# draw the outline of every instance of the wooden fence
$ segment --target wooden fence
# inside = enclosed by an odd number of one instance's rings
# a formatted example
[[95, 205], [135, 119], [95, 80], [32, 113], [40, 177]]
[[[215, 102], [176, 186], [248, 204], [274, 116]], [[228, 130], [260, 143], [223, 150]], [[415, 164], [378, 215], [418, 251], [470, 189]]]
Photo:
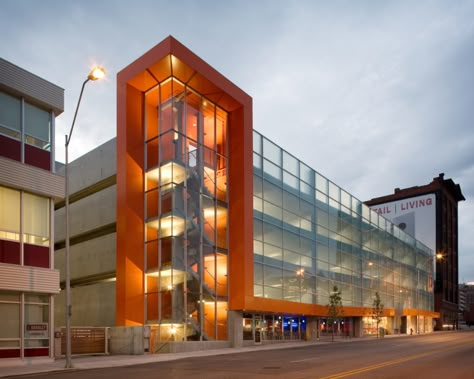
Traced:
[[[90, 354], [108, 354], [108, 328], [104, 327], [75, 327], [71, 329], [71, 355]], [[66, 328], [61, 328], [61, 354], [66, 355]]]

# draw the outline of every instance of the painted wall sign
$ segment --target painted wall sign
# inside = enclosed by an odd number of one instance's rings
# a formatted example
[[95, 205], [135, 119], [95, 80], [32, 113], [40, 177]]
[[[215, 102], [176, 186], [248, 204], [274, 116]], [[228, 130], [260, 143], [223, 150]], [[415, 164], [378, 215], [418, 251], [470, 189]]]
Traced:
[[420, 241], [434, 251], [436, 246], [436, 198], [434, 194], [429, 194], [381, 204], [372, 206], [371, 209], [389, 220], [400, 228]]

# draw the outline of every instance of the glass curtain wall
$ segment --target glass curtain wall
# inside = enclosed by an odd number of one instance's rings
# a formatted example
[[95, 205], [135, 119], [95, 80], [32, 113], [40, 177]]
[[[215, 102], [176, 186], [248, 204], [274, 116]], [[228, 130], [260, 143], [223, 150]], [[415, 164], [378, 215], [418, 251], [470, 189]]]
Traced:
[[342, 291], [343, 306], [372, 307], [375, 291], [379, 293], [385, 308], [393, 308], [400, 311], [404, 308], [433, 310], [432, 278], [433, 274], [433, 258], [431, 250], [364, 205], [357, 199], [258, 133], [254, 132], [254, 296], [311, 304], [328, 305], [331, 290], [335, 284]]
[[146, 167], [145, 173], [146, 267], [146, 323], [159, 325], [159, 339], [163, 341], [172, 340], [223, 340], [227, 339], [227, 186], [227, 113], [189, 87], [174, 78], [169, 79], [145, 93]]

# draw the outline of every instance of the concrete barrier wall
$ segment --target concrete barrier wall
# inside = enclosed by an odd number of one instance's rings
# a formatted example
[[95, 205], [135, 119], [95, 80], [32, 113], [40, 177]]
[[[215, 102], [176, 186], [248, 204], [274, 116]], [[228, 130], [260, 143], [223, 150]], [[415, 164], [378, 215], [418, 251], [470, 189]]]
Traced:
[[109, 350], [111, 354], [140, 355], [144, 355], [146, 346], [145, 341], [145, 336], [149, 334], [149, 327], [145, 326], [125, 326], [121, 327], [114, 327], [110, 328]]
[[206, 350], [219, 349], [230, 348], [231, 346], [230, 341], [196, 341], [174, 342], [165, 342], [155, 341], [155, 353], [175, 353], [190, 352]]

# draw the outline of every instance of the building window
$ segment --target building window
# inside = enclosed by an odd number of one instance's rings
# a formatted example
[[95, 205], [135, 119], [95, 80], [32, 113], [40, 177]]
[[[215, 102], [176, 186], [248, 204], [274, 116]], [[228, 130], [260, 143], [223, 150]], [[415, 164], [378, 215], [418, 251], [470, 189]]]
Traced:
[[0, 324], [0, 358], [16, 358], [20, 357], [20, 294], [15, 292], [0, 291], [0, 313], [2, 316], [2, 321]]
[[[20, 292], [0, 291], [0, 313], [2, 316], [2, 321], [0, 324], [0, 358], [21, 358], [21, 346], [24, 346], [23, 356], [27, 357], [44, 356], [49, 356], [49, 334], [50, 329], [49, 308], [49, 296], [41, 294], [27, 293], [24, 294], [24, 304]], [[21, 323], [22, 317], [24, 320], [24, 343], [21, 345]]]
[[26, 102], [25, 107], [25, 142], [44, 150], [50, 151], [51, 123], [51, 118], [50, 113]]
[[[30, 266], [49, 268], [50, 224], [50, 199], [27, 193], [23, 193], [9, 188], [0, 187], [0, 262], [14, 264], [21, 264], [21, 243], [23, 243], [23, 264]], [[21, 229], [20, 218], [22, 213], [23, 226]], [[19, 237], [22, 229], [22, 238]]]
[[20, 264], [20, 192], [10, 189], [4, 187], [0, 187], [0, 262], [12, 264]]
[[46, 198], [41, 197], [24, 192], [23, 199], [23, 231], [24, 253], [24, 265], [31, 266], [49, 268], [49, 264], [50, 224], [50, 200]]
[[[51, 170], [51, 146], [52, 112], [43, 109], [2, 92], [0, 92], [0, 155], [12, 159], [47, 170]], [[22, 155], [22, 146], [24, 152]]]
[[50, 225], [50, 199], [27, 193], [24, 193], [23, 200], [23, 218], [24, 222], [23, 229], [24, 242], [30, 244], [42, 246], [49, 246]]
[[6, 94], [7, 93], [0, 92], [0, 133], [16, 139], [20, 139], [21, 135], [21, 100]]
[[4, 187], [0, 187], [0, 239], [5, 239], [19, 242], [20, 228], [20, 192]]
[[24, 316], [25, 342], [25, 357], [44, 356], [48, 356], [49, 352], [49, 299], [48, 295], [34, 294], [25, 294]]

